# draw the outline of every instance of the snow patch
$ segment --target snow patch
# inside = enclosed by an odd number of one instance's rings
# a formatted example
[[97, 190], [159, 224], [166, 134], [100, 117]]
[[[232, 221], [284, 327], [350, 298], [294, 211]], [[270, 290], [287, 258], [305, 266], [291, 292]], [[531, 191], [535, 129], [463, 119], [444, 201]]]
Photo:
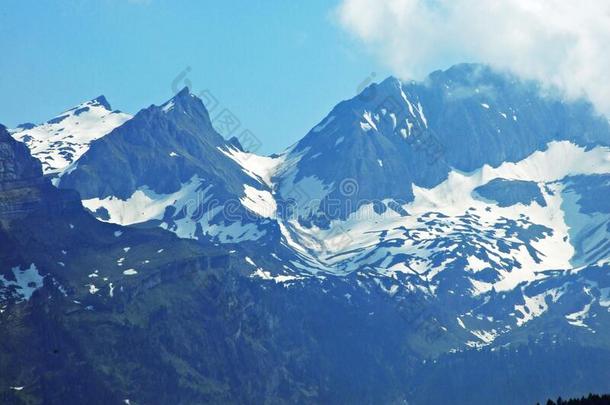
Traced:
[[265, 190], [260, 190], [244, 183], [244, 188], [245, 196], [240, 199], [241, 203], [252, 212], [262, 217], [269, 218], [275, 217], [277, 207], [275, 199], [269, 191]]
[[27, 269], [21, 269], [21, 267], [14, 267], [11, 269], [16, 281], [8, 280], [1, 275], [0, 276], [0, 283], [6, 288], [15, 287], [22, 300], [28, 301], [34, 292], [43, 286], [44, 277], [39, 272], [36, 266], [32, 263]]

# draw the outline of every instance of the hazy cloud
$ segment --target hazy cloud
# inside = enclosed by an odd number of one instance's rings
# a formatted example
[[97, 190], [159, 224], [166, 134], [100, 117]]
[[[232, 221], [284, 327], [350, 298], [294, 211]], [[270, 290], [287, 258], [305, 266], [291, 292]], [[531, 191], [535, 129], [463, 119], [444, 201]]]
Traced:
[[467, 61], [481, 61], [560, 88], [570, 97], [588, 96], [601, 111], [610, 114], [610, 2], [606, 0], [404, 0], [342, 0], [337, 10], [338, 19], [343, 27], [363, 42], [400, 76], [406, 78], [419, 78], [429, 71], [453, 63]]

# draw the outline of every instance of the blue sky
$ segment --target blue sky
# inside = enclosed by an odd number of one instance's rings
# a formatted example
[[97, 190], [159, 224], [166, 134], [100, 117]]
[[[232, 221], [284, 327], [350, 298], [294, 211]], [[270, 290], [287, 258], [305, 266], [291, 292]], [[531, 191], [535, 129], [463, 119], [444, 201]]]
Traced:
[[84, 0], [60, 1], [3, 0], [0, 13], [0, 122], [10, 127], [23, 122], [43, 122], [69, 107], [102, 94], [106, 96], [113, 107], [132, 113], [151, 104], [159, 104], [172, 96], [172, 84], [180, 73], [190, 68], [187, 76], [179, 79], [179, 86], [190, 82], [193, 93], [209, 90], [224, 108], [230, 109], [262, 142], [261, 153], [278, 152], [300, 138], [338, 102], [356, 94], [358, 86], [375, 71], [377, 81], [390, 73], [352, 37], [343, 31], [333, 14], [336, 3], [329, 1], [285, 2], [130, 0]]
[[481, 61], [563, 90], [568, 97], [588, 97], [602, 113], [610, 115], [610, 27], [610, 3], [593, 0], [584, 5], [563, 0], [503, 0], [495, 3], [472, 0], [323, 0], [295, 1], [121, 0], [0, 0], [0, 122], [10, 127], [23, 122], [42, 122], [83, 101], [105, 94], [113, 107], [132, 113], [151, 104], [159, 104], [172, 96], [172, 82], [189, 67], [188, 76], [180, 78], [178, 85], [190, 83], [194, 94], [207, 90], [218, 100], [220, 110], [227, 108], [262, 142], [261, 153], [278, 152], [299, 139], [337, 103], [354, 95], [374, 71], [376, 81], [392, 73], [403, 78], [420, 78], [430, 71], [466, 61]]

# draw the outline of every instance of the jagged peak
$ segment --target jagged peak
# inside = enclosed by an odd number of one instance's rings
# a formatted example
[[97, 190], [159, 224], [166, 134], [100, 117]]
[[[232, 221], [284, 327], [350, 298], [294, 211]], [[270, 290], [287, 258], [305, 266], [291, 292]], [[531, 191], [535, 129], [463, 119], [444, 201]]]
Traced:
[[170, 99], [164, 103], [159, 106], [163, 112], [169, 112], [173, 110], [177, 106], [183, 109], [188, 106], [195, 104], [201, 104], [203, 107], [203, 102], [196, 96], [191, 93], [189, 88], [185, 86]]
[[112, 107], [111, 106], [104, 95], [101, 95], [97, 97], [85, 104], [94, 105], [99, 105], [110, 111], [112, 111]]
[[184, 98], [188, 96], [191, 96], [191, 94], [190, 90], [188, 86], [186, 86], [180, 90], [174, 97], [176, 99], [180, 98]]

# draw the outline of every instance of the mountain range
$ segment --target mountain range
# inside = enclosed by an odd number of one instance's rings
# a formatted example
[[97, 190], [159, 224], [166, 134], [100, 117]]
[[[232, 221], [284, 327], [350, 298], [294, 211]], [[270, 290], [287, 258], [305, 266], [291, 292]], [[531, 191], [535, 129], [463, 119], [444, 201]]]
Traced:
[[202, 101], [184, 88], [163, 104], [146, 107], [132, 116], [112, 109], [104, 96], [81, 104], [42, 124], [23, 124], [13, 129], [0, 128], [0, 368], [0, 398], [6, 403], [61, 403], [97, 400], [101, 403], [442, 403], [485, 404], [504, 397], [503, 403], [518, 404], [609, 390], [610, 330], [610, 121], [585, 100], [567, 100], [536, 83], [478, 64], [463, 64], [432, 73], [422, 82], [407, 82], [391, 77], [336, 105], [300, 141], [278, 154], [263, 157], [246, 150], [236, 138], [224, 139]]

